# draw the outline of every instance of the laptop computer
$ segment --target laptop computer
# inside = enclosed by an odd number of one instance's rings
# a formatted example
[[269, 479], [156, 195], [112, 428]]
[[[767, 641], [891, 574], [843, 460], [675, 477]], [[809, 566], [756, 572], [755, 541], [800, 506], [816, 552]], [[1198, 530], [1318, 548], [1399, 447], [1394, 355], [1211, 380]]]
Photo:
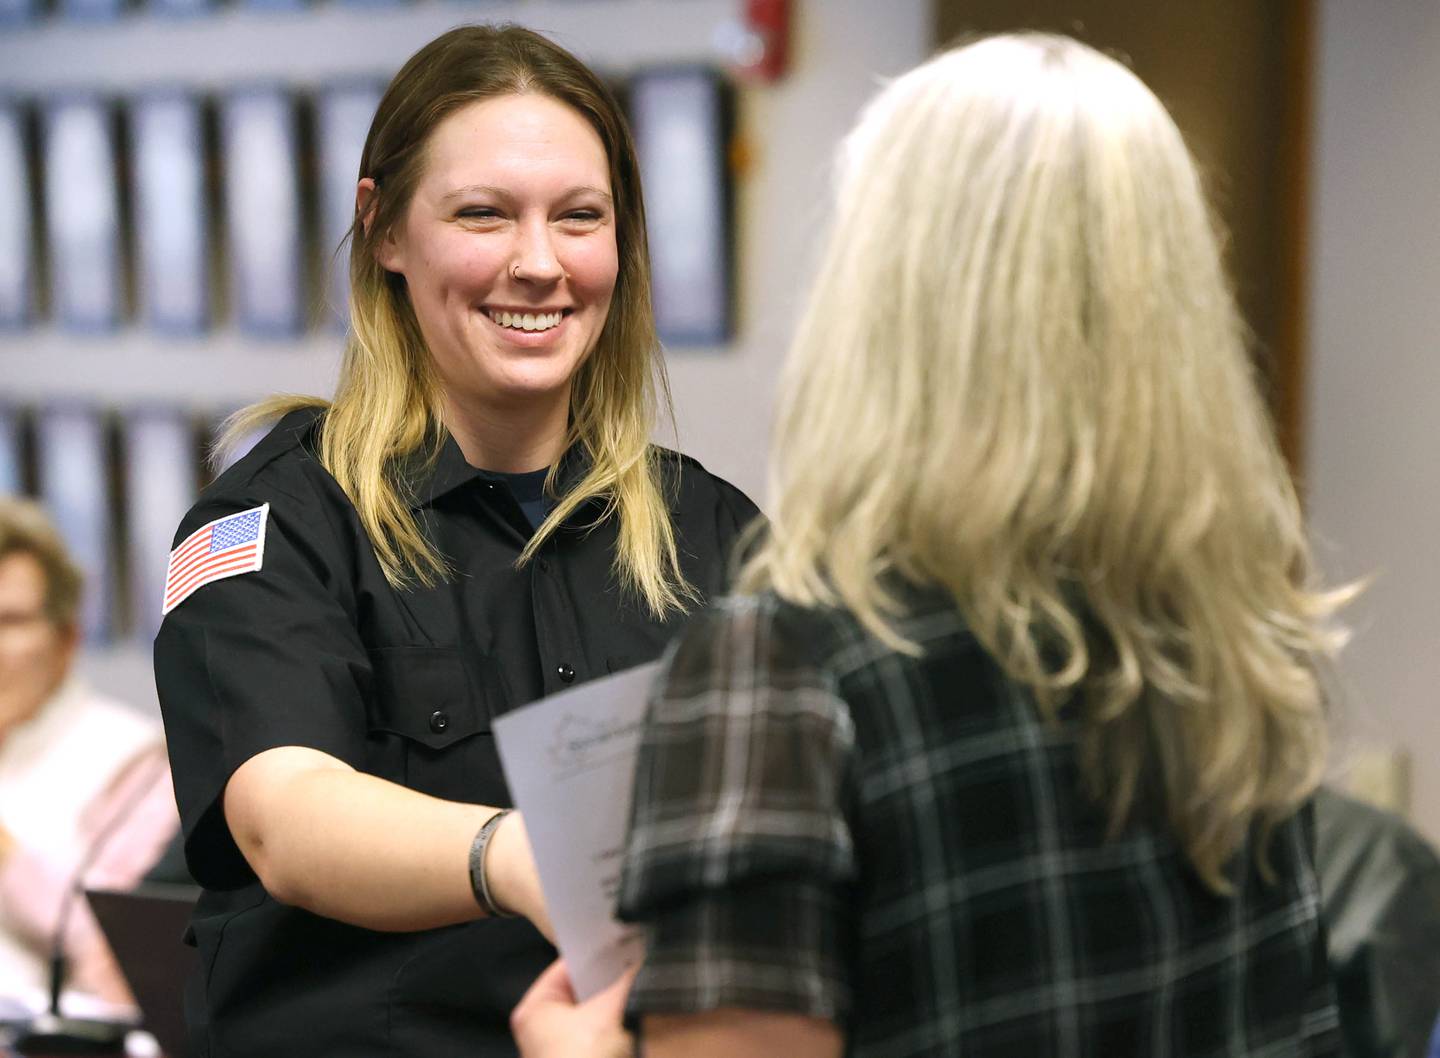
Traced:
[[196, 964], [197, 951], [181, 941], [200, 891], [192, 886], [147, 883], [127, 891], [86, 889], [88, 901], [143, 1014], [143, 1027], [155, 1036], [167, 1058], [185, 1058], [187, 1051], [182, 998], [184, 983]]

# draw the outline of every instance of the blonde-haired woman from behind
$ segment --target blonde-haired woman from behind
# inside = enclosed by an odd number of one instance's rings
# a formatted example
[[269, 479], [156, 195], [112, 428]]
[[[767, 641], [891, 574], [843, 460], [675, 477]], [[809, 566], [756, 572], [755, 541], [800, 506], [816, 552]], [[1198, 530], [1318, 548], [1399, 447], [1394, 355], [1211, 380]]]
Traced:
[[[784, 373], [773, 459], [773, 519], [732, 596], [690, 626], [670, 656], [654, 699], [637, 779], [620, 913], [645, 925], [650, 947], [628, 1001], [651, 1058], [679, 1055], [1232, 1055], [1336, 1053], [1336, 1016], [1327, 972], [1305, 806], [1320, 777], [1327, 735], [1316, 671], [1339, 643], [1328, 621], [1346, 594], [1316, 590], [1297, 501], [1268, 424], [1194, 163], [1166, 110], [1124, 66], [1066, 37], [1023, 35], [988, 38], [943, 54], [887, 86], [843, 144], [834, 229]], [[521, 1006], [519, 1033], [567, 1012], [554, 1002]]]

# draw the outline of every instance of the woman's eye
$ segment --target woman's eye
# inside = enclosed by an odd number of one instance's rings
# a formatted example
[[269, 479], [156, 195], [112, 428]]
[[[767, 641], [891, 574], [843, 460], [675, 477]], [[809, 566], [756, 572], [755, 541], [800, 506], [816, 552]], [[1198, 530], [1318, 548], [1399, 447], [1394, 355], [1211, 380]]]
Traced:
[[498, 211], [492, 208], [486, 207], [471, 207], [459, 211], [458, 216], [465, 219], [476, 219], [481, 220], [494, 219], [500, 216]]
[[599, 211], [591, 210], [577, 210], [566, 214], [565, 219], [574, 222], [585, 224], [592, 224], [597, 223], [603, 219], [602, 215]]

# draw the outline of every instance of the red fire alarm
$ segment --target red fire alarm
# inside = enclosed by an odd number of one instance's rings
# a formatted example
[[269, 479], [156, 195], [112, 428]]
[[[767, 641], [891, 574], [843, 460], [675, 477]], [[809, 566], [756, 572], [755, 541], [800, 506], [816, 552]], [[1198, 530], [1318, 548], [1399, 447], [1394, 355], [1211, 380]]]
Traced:
[[729, 60], [733, 71], [739, 78], [770, 83], [783, 76], [787, 65], [791, 8], [790, 0], [744, 0], [742, 15], [738, 21], [726, 25], [718, 36], [717, 44]]

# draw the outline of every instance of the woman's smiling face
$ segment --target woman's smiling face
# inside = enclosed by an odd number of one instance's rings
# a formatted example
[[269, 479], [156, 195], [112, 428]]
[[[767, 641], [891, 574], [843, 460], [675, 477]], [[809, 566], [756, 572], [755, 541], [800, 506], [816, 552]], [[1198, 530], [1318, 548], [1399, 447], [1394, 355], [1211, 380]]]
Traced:
[[404, 276], [412, 306], [449, 400], [483, 404], [548, 397], [567, 399], [573, 374], [595, 346], [606, 321], [618, 273], [618, 251], [607, 155], [598, 134], [578, 112], [546, 95], [520, 93], [470, 103], [442, 120], [428, 139], [424, 171], [402, 220], [383, 242], [377, 257], [386, 269]]

